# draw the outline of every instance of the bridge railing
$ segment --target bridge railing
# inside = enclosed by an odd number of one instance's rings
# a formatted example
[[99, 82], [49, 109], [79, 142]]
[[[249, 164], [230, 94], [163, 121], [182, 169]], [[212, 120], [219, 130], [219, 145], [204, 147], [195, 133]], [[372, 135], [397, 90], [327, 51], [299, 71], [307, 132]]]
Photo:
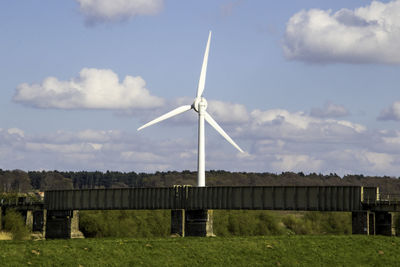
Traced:
[[400, 194], [380, 194], [380, 198], [378, 202], [383, 203], [396, 203], [400, 202]]
[[362, 195], [361, 200], [363, 204], [373, 204], [377, 202], [380, 198], [379, 187], [361, 187], [361, 193]]
[[30, 206], [43, 205], [44, 203], [44, 201], [36, 200], [30, 198], [22, 197], [18, 197], [20, 198], [10, 199], [0, 199], [0, 206], [22, 206]]

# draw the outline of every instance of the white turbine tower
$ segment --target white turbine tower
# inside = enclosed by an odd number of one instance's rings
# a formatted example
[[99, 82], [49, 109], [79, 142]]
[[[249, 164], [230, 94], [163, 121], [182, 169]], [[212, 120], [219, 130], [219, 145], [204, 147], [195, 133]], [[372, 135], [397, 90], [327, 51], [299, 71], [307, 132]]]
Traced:
[[230, 143], [241, 152], [243, 151], [228, 135], [218, 124], [206, 111], [207, 107], [207, 103], [206, 99], [202, 96], [205, 86], [206, 74], [208, 58], [211, 35], [211, 31], [210, 30], [205, 52], [198, 86], [197, 91], [197, 95], [192, 105], [185, 105], [177, 108], [145, 124], [137, 129], [138, 131], [144, 128], [162, 121], [174, 116], [192, 109], [197, 112], [199, 116], [198, 123], [198, 187], [205, 187], [205, 144], [204, 121], [205, 120], [219, 133]]

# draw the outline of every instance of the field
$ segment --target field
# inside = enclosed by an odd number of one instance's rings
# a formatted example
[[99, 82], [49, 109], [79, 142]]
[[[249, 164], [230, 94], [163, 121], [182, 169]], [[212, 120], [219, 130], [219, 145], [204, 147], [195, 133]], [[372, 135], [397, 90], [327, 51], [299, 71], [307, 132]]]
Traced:
[[138, 265], [151, 266], [193, 266], [206, 265], [219, 266], [223, 265], [240, 266], [379, 266], [396, 266], [400, 261], [400, 238], [396, 237], [371, 236], [329, 235], [311, 236], [307, 235], [286, 235], [280, 236], [194, 238], [154, 238], [150, 239], [114, 238], [101, 238], [66, 240], [16, 241], [0, 241], [0, 262], [2, 266], [53, 266], [57, 265], [74, 266], [94, 266], [98, 265], [119, 266], [134, 266]]

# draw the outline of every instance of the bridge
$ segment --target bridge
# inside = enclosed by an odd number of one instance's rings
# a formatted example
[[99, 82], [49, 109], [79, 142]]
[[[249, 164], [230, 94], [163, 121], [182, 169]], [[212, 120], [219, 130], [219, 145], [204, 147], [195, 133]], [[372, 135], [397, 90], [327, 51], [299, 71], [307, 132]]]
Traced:
[[[79, 210], [149, 210], [166, 209], [171, 210], [171, 234], [176, 234], [182, 236], [203, 236], [212, 235], [212, 210], [220, 209], [229, 210], [281, 210], [306, 211], [352, 212], [352, 224], [353, 234], [377, 234], [390, 235], [394, 234], [393, 219], [392, 212], [400, 211], [400, 202], [383, 200], [380, 199], [379, 188], [375, 187], [345, 186], [238, 186], [204, 187], [177, 186], [166, 188], [130, 188], [108, 189], [56, 190], [46, 191], [44, 200], [42, 204], [43, 230], [47, 238], [69, 238], [78, 235]], [[40, 207], [25, 205], [19, 205], [19, 210], [27, 210], [27, 217], [33, 217], [33, 225], [39, 225], [35, 220], [40, 220]], [[29, 216], [32, 212], [37, 215]]]

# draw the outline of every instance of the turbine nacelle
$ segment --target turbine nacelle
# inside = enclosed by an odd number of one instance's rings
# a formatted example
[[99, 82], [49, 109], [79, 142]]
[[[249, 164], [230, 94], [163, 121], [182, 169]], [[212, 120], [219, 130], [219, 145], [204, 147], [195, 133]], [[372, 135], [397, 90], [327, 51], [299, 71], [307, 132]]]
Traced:
[[196, 97], [192, 105], [192, 107], [196, 112], [200, 112], [200, 109], [204, 111], [207, 109], [208, 105], [207, 100], [203, 97]]

